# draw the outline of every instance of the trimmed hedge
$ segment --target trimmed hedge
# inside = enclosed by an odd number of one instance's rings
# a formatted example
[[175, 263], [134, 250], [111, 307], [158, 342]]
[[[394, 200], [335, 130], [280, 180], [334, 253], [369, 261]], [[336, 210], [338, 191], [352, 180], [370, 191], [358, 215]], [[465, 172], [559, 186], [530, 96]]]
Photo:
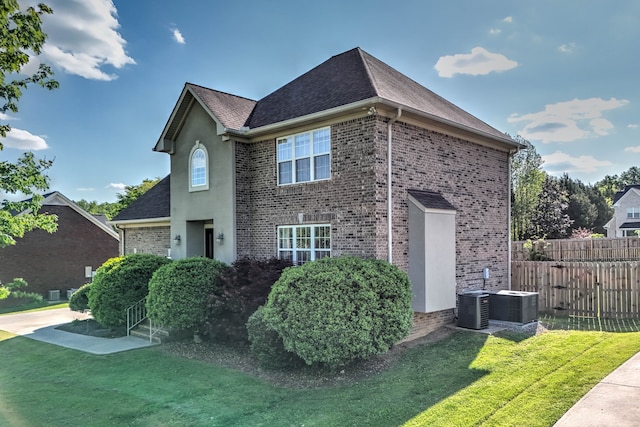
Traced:
[[149, 294], [147, 300], [147, 314], [150, 319], [167, 327], [180, 330], [197, 328], [203, 323], [206, 313], [207, 299], [210, 294], [218, 292], [221, 286], [221, 273], [229, 267], [221, 261], [200, 257], [194, 257], [175, 261], [160, 268], [154, 273], [149, 283]]
[[346, 256], [335, 258], [325, 258], [293, 268], [286, 269], [273, 287], [264, 310], [264, 321], [281, 336], [286, 350], [294, 352], [309, 364], [324, 363], [333, 367], [386, 352], [395, 343], [408, 335], [412, 324], [411, 285], [406, 273], [385, 261]]
[[88, 304], [93, 316], [98, 323], [106, 327], [115, 328], [126, 326], [126, 309], [148, 295], [148, 283], [156, 269], [172, 261], [164, 257], [148, 254], [134, 254], [121, 257], [111, 258], [98, 268], [91, 286], [91, 291], [88, 295]]
[[269, 327], [264, 320], [264, 307], [259, 307], [249, 318], [247, 322], [246, 327], [251, 345], [251, 351], [256, 357], [263, 367], [274, 368], [289, 368], [303, 365], [304, 361], [294, 353], [285, 350], [282, 339], [275, 330]]
[[91, 283], [87, 283], [79, 288], [74, 292], [69, 300], [69, 307], [72, 311], [83, 312], [89, 309], [89, 302], [88, 295], [91, 289]]

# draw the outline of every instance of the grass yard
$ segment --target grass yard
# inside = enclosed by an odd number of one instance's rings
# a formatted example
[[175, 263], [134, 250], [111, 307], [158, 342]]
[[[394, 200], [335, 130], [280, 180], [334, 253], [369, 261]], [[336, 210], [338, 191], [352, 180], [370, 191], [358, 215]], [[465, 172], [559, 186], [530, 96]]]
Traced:
[[387, 370], [363, 380], [347, 381], [342, 385], [319, 388], [285, 388], [234, 370], [170, 354], [155, 347], [105, 356], [95, 356], [0, 332], [0, 425], [7, 426], [309, 426], [505, 426], [511, 425], [550, 426], [599, 380], [640, 350], [640, 332], [621, 333], [559, 330], [529, 337], [512, 333], [494, 337], [472, 332], [455, 332], [443, 340], [407, 349], [399, 360]]

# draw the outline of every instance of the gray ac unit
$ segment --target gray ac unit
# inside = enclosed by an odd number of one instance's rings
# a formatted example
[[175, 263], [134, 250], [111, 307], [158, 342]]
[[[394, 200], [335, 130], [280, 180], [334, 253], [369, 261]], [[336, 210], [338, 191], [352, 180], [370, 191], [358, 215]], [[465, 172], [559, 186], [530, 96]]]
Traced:
[[49, 301], [59, 301], [60, 299], [60, 290], [49, 290], [48, 293], [48, 297]]
[[503, 290], [496, 292], [490, 292], [490, 306], [489, 318], [493, 320], [498, 320], [521, 323], [528, 323], [538, 319], [538, 292], [528, 292]]
[[489, 315], [489, 294], [482, 292], [465, 292], [467, 293], [458, 294], [458, 326], [460, 327], [472, 329], [484, 329], [488, 327]]

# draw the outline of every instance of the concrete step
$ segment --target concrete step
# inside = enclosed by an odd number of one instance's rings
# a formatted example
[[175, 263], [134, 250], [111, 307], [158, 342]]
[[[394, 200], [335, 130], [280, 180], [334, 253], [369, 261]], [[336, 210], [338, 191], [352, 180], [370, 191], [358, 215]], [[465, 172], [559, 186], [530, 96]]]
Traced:
[[[144, 339], [149, 340], [150, 332], [150, 325], [148, 319], [146, 319], [141, 323], [139, 324], [128, 333], [132, 336], [135, 336]], [[151, 340], [152, 342], [160, 344], [169, 340], [171, 336], [169, 329], [161, 328], [154, 331], [154, 335]]]

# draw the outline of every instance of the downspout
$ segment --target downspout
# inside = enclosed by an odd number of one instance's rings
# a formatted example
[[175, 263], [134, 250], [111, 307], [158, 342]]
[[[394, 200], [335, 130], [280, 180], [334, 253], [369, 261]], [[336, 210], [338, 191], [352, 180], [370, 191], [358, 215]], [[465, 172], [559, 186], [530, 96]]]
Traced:
[[392, 263], [393, 259], [392, 255], [393, 237], [392, 233], [393, 215], [392, 210], [393, 210], [392, 187], [392, 126], [402, 114], [402, 109], [398, 107], [396, 116], [389, 121], [387, 125], [387, 200], [387, 207], [388, 225], [387, 229], [388, 235], [388, 262]]
[[513, 155], [517, 153], [518, 149], [513, 149], [509, 151], [508, 160], [508, 208], [507, 212], [508, 216], [507, 218], [508, 234], [508, 257], [507, 276], [508, 290], [512, 289], [511, 277], [512, 249], [512, 236], [511, 234], [512, 230], [511, 207], [512, 178], [512, 167], [511, 169], [512, 159]]

